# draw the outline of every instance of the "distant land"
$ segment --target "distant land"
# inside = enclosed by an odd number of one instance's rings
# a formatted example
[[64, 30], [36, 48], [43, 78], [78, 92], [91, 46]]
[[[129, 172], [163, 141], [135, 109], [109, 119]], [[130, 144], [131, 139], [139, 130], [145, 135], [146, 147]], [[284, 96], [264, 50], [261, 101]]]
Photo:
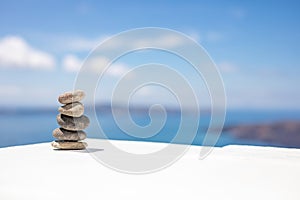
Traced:
[[286, 147], [296, 148], [300, 148], [300, 121], [281, 121], [277, 122], [261, 124], [243, 125], [228, 126], [222, 129], [237, 138], [244, 139], [252, 139], [266, 142], [279, 145]]

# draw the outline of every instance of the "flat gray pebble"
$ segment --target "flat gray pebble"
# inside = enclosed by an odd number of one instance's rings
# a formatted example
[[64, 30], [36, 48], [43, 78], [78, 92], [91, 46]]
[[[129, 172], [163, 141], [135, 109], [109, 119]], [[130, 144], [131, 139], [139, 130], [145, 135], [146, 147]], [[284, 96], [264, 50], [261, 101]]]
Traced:
[[57, 138], [59, 140], [71, 141], [75, 141], [84, 140], [86, 137], [86, 133], [83, 131], [70, 131], [62, 128], [58, 128], [54, 130], [53, 131], [53, 137]]
[[58, 114], [57, 117], [57, 121], [60, 126], [64, 129], [68, 130], [75, 131], [83, 130], [89, 126], [90, 121], [88, 117], [84, 115], [83, 115], [80, 117], [71, 117], [66, 115], [60, 114]]
[[85, 96], [85, 93], [81, 90], [77, 90], [73, 92], [67, 92], [63, 94], [62, 94], [58, 97], [58, 101], [62, 104], [69, 104], [69, 103], [81, 101]]
[[69, 116], [75, 117], [79, 117], [83, 115], [84, 111], [84, 107], [82, 103], [78, 102], [72, 102], [74, 103], [70, 103], [63, 106], [59, 107], [58, 111], [62, 114]]

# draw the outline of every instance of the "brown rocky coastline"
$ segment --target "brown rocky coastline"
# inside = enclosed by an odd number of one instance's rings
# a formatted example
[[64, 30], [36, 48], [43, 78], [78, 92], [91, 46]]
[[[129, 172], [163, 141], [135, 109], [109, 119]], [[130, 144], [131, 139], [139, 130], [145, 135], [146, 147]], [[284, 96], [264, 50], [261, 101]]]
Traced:
[[256, 140], [269, 143], [270, 144], [282, 146], [287, 147], [300, 148], [300, 121], [280, 121], [276, 122], [260, 124], [250, 124], [230, 126], [224, 128], [222, 131], [227, 132], [235, 137], [243, 139], [249, 139]]

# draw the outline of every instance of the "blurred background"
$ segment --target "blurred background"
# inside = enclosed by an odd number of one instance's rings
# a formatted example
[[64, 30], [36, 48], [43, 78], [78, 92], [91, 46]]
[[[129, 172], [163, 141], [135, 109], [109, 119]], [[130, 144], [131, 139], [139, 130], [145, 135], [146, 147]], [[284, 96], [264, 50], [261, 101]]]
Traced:
[[[218, 0], [196, 1], [173, 1], [169, 0], [137, 1], [31, 1], [0, 0], [0, 147], [53, 141], [52, 130], [57, 127], [56, 118], [58, 105], [57, 98], [63, 92], [72, 90], [77, 74], [83, 61], [100, 42], [115, 34], [129, 29], [145, 27], [158, 27], [167, 28], [182, 32], [203, 46], [216, 64], [223, 78], [227, 99], [227, 114], [224, 129], [216, 146], [223, 146], [231, 144], [274, 146], [300, 148], [300, 102], [299, 81], [300, 69], [299, 63], [300, 47], [300, 2], [295, 0], [279, 1], [224, 1]], [[168, 118], [165, 126], [158, 135], [144, 139], [129, 136], [120, 130], [114, 122], [109, 104], [109, 94], [113, 86], [111, 81], [118, 80], [123, 74], [137, 65], [162, 60], [182, 73], [196, 90], [197, 98], [205, 111], [201, 117], [197, 136], [192, 144], [201, 145], [209, 120], [210, 101], [202, 79], [195, 76], [194, 71], [185, 66], [181, 61], [163, 52], [142, 51], [118, 60], [106, 74], [105, 89], [96, 93], [96, 102], [99, 119], [110, 139], [139, 140], [162, 142], [170, 142], [176, 133], [180, 119], [180, 112], [175, 98], [162, 88], [155, 86], [144, 87], [134, 95], [131, 103], [133, 118], [138, 125], [145, 125], [149, 124], [148, 106], [157, 103], [167, 106]], [[98, 137], [94, 130], [87, 129], [88, 137]], [[185, 109], [193, 110], [193, 105], [183, 105]], [[178, 41], [168, 40], [171, 45]], [[120, 101], [120, 110], [124, 102]]]

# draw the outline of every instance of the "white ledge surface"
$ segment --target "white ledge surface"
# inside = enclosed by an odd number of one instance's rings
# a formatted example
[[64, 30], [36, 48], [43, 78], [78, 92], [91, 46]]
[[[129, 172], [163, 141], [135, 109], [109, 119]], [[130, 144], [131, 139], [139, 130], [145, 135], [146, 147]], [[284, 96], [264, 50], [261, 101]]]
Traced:
[[[199, 154], [201, 147], [193, 146], [178, 162], [163, 170], [155, 173], [142, 175], [132, 175], [116, 172], [100, 164], [87, 151], [55, 151], [51, 147], [49, 143], [0, 148], [0, 200], [21, 200], [62, 199], [66, 200], [71, 199], [89, 200], [94, 199], [139, 199], [198, 199], [231, 199], [291, 199], [300, 200], [300, 149], [291, 149], [264, 147], [242, 146], [229, 146], [221, 148], [215, 148], [209, 156], [203, 160], [199, 160]], [[135, 152], [162, 148], [167, 144], [146, 142], [112, 141], [116, 146]], [[93, 140], [88, 138], [88, 142]], [[104, 149], [103, 153], [108, 150]]]

